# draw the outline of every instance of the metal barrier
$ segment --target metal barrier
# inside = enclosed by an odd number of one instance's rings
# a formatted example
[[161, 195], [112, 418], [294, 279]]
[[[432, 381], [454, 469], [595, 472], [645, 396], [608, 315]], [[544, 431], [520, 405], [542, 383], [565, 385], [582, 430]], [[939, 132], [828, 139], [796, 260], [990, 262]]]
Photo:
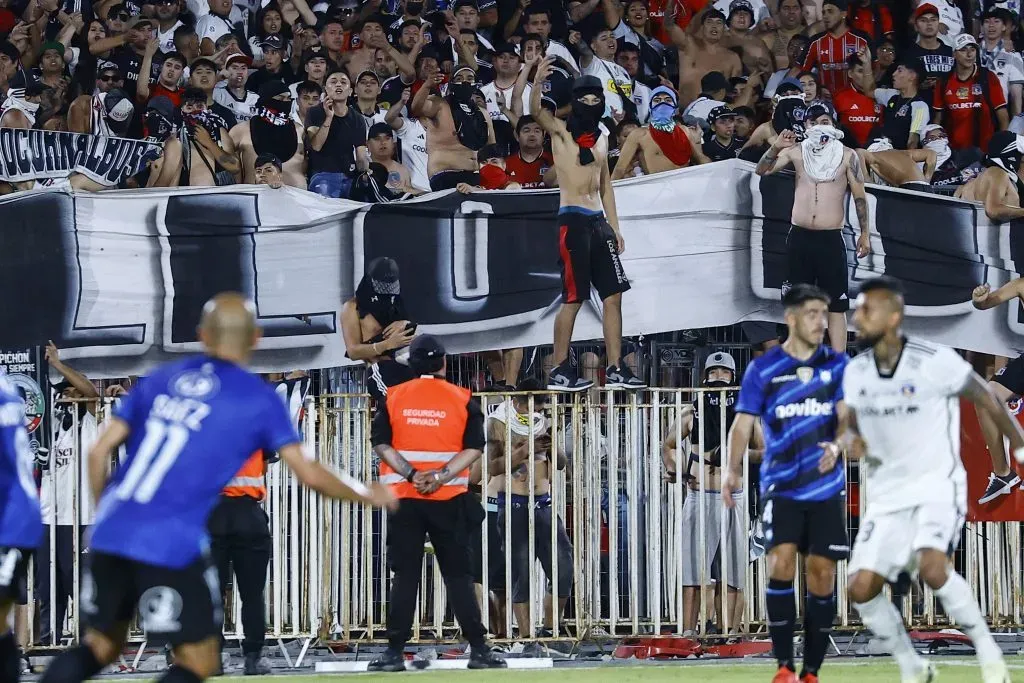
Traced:
[[[679, 447], [669, 456], [676, 472], [683, 472], [690, 448], [679, 427], [685, 409], [703, 394], [724, 396], [725, 389], [652, 389], [637, 393], [602, 390], [581, 394], [485, 394], [480, 397], [487, 416], [504, 410], [501, 445], [487, 444], [494, 457], [504, 457], [504, 468], [496, 471], [486, 456], [479, 465], [484, 494], [495, 477], [504, 477], [505, 487], [492, 489], [505, 511], [525, 508], [526, 518], [502, 513], [497, 537], [486, 521], [479, 530], [483, 594], [513, 595], [517, 576], [528, 584], [525, 623], [513, 621], [513, 610], [483, 612], [491, 631], [512, 636], [517, 625], [520, 639], [555, 635], [561, 621], [577, 639], [688, 631], [683, 564], [694, 559], [684, 556], [686, 498], [696, 495], [696, 542], [688, 552], [699, 560], [715, 554], [715, 542], [708, 516], [718, 511], [711, 471], [698, 466], [693, 485], [663, 479], [662, 444], [673, 434]], [[296, 666], [313, 639], [381, 640], [385, 622], [388, 583], [386, 515], [349, 503], [328, 501], [301, 487], [285, 466], [271, 465], [267, 480], [273, 555], [267, 588], [268, 639], [304, 641]], [[699, 586], [689, 588], [699, 613], [693, 631], [708, 636], [707, 620], [715, 613], [722, 633], [764, 631], [766, 572], [764, 557], [750, 558], [748, 540], [757, 500], [750, 482], [752, 468], [746, 455], [740, 529], [731, 544], [728, 515], [718, 514], [719, 586], [735, 585], [743, 604], [738, 621], [728, 607], [730, 591], [723, 588], [714, 599], [703, 590], [714, 583], [705, 560], [696, 561]], [[1022, 598], [1015, 577], [1021, 577], [1024, 524], [969, 524], [954, 562], [972, 586], [985, 614], [1000, 626], [1021, 626]], [[307, 398], [303, 434], [307, 448], [324, 463], [364, 480], [375, 478], [377, 464], [370, 448], [370, 405], [365, 394], [333, 394]], [[427, 553], [413, 639], [428, 642], [456, 637], [458, 629], [446, 605], [444, 584], [433, 556]], [[59, 624], [50, 609], [50, 632], [60, 634], [66, 628], [74, 641], [79, 629], [79, 499], [85, 469], [71, 467], [73, 496], [52, 496], [56, 510], [72, 506], [73, 588], [66, 624]], [[512, 465], [513, 444], [525, 439], [528, 463], [541, 462], [535, 438], [525, 438], [522, 424], [544, 426], [555, 448], [566, 453], [566, 469], [528, 467], [520, 474]], [[903, 601], [904, 616], [914, 625], [937, 626], [948, 623], [930, 591], [914, 589]], [[856, 615], [846, 599], [845, 566], [838, 570], [839, 624], [844, 627], [857, 626]], [[504, 586], [491, 585], [492, 544], [503, 544]], [[538, 502], [549, 488], [552, 525], [538, 535]], [[519, 576], [513, 564], [512, 541], [523, 543], [523, 532], [529, 577]], [[239, 606], [229, 593], [227, 638], [240, 638]], [[84, 463], [89, 444], [74, 439], [68, 462]], [[47, 565], [51, 606], [57, 602], [57, 562]], [[857, 465], [848, 465], [851, 503], [859, 500]], [[729, 576], [736, 552], [742, 553], [743, 576]], [[77, 434], [84, 418], [71, 410], [71, 431]], [[566, 558], [571, 560], [571, 588], [564, 595]], [[550, 553], [550, 577], [535, 558]], [[49, 535], [50, 558], [57, 557], [57, 533]], [[109, 400], [96, 409], [100, 425], [109, 411]], [[858, 524], [853, 505], [848, 520], [852, 538]], [[701, 418], [696, 441], [706, 443], [705, 420]], [[572, 549], [566, 557], [562, 527]], [[133, 629], [133, 641], [143, 641], [142, 633]], [[724, 426], [718, 438], [727, 444]], [[724, 419], [725, 401], [718, 401]]]

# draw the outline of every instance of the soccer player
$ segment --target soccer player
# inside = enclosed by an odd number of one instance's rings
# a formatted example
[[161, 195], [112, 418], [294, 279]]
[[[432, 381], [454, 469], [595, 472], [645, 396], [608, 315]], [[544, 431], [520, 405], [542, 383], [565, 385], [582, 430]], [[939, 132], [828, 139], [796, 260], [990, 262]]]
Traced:
[[0, 681], [18, 683], [21, 669], [17, 644], [13, 631], [8, 628], [10, 610], [14, 604], [25, 599], [26, 575], [29, 558], [41, 542], [43, 531], [40, 507], [32, 472], [33, 458], [24, 426], [25, 412], [24, 403], [7, 377], [0, 374]]
[[[136, 604], [148, 637], [159, 636], [174, 647], [174, 663], [158, 681], [162, 683], [198, 683], [218, 670], [222, 611], [216, 571], [207, 552], [206, 520], [221, 490], [254, 451], [278, 452], [302, 483], [327, 496], [377, 505], [393, 505], [393, 496], [378, 484], [370, 489], [346, 475], [337, 475], [306, 456], [288, 411], [269, 384], [243, 368], [260, 335], [253, 304], [237, 293], [220, 293], [204, 307], [198, 331], [206, 353], [159, 367], [126, 395], [107, 428], [89, 453], [89, 480], [96, 500], [100, 500], [90, 543], [90, 559], [82, 578], [81, 605], [89, 626], [83, 643], [55, 658], [41, 680], [45, 683], [77, 683], [95, 675], [120, 654]], [[112, 451], [127, 441], [127, 458], [107, 481]]]
[[904, 303], [899, 283], [887, 277], [866, 281], [859, 294], [854, 319], [859, 339], [873, 348], [850, 361], [842, 383], [848, 407], [848, 420], [831, 449], [846, 450], [856, 444], [853, 450], [861, 456], [867, 503], [849, 566], [849, 596], [866, 624], [896, 657], [904, 683], [927, 683], [935, 678], [934, 667], [915, 653], [897, 610], [881, 590], [886, 582], [895, 582], [902, 571], [916, 572], [935, 592], [949, 616], [969, 635], [976, 649], [984, 683], [1010, 683], [1007, 667], [966, 581], [952, 569], [949, 560], [959, 539], [966, 512], [966, 473], [960, 459], [959, 397], [966, 397], [1008, 437], [1016, 459], [1024, 460], [1024, 431], [966, 361], [949, 348], [902, 336]]
[[729, 440], [729, 471], [722, 489], [724, 503], [730, 508], [736, 505], [732, 493], [742, 491], [743, 452], [749, 444], [756, 417], [761, 419], [766, 446], [760, 470], [763, 506], [762, 523], [768, 548], [769, 580], [766, 601], [773, 647], [779, 667], [772, 683], [795, 683], [797, 679], [793, 659], [793, 634], [796, 615], [793, 583], [798, 552], [805, 556], [807, 592], [804, 615], [805, 649], [800, 682], [817, 683], [835, 614], [834, 590], [836, 561], [847, 558], [845, 471], [841, 455], [831, 444], [846, 413], [841, 382], [848, 358], [822, 345], [831, 298], [821, 289], [813, 285], [796, 284], [782, 297], [789, 334], [786, 342], [752, 361], [745, 374], [736, 407], [736, 414]]

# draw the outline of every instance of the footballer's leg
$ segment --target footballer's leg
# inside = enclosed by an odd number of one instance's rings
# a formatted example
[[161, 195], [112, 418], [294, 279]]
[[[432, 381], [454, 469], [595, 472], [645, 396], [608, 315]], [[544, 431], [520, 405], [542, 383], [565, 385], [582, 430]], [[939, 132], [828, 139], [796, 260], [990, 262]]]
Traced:
[[199, 683], [216, 674], [220, 667], [220, 636], [210, 636], [198, 642], [178, 644], [174, 646], [174, 665], [168, 669], [162, 677], [158, 679], [159, 683]]
[[773, 651], [779, 667], [773, 683], [793, 683], [796, 679], [793, 651], [793, 636], [796, 618], [795, 592], [793, 586], [796, 568], [797, 554], [797, 546], [794, 542], [772, 546], [768, 553], [769, 579], [766, 595], [766, 602], [769, 629], [773, 645]]
[[10, 614], [16, 603], [24, 603], [26, 596], [28, 559], [31, 554], [30, 550], [13, 547], [0, 547], [0, 680], [16, 683], [20, 678], [21, 664], [16, 636], [13, 629], [8, 628]]
[[[979, 500], [979, 504], [985, 504], [1012, 492], [1014, 486], [1020, 483], [1021, 479], [1010, 466], [1002, 434], [991, 417], [984, 411], [978, 411], [979, 422], [992, 463], [992, 469], [986, 489]], [[1018, 356], [998, 372], [987, 384], [999, 402], [1006, 403], [1015, 397], [1019, 397], [1024, 389], [1024, 356]]]
[[804, 620], [805, 641], [803, 667], [801, 673], [801, 681], [816, 681], [830, 642], [830, 637], [835, 615], [835, 602], [834, 598], [836, 567], [836, 559], [809, 553], [806, 557], [805, 567], [807, 590], [805, 599]]

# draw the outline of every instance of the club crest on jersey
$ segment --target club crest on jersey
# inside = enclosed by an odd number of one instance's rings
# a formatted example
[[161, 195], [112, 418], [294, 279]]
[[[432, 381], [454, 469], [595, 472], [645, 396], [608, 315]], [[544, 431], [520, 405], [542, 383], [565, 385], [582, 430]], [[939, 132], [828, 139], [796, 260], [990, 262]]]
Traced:
[[916, 389], [914, 385], [909, 383], [903, 385], [900, 390], [902, 395], [907, 398], [913, 397], [916, 392]]
[[805, 384], [811, 381], [813, 377], [814, 372], [813, 368], [804, 366], [797, 368], [796, 373], [797, 377], [801, 382]]
[[216, 393], [219, 389], [219, 381], [215, 373], [198, 370], [188, 370], [177, 375], [171, 382], [172, 391], [177, 395], [198, 400], [206, 398]]
[[830, 370], [822, 370], [820, 373], [820, 378], [823, 383], [829, 383], [832, 378], [832, 374]]

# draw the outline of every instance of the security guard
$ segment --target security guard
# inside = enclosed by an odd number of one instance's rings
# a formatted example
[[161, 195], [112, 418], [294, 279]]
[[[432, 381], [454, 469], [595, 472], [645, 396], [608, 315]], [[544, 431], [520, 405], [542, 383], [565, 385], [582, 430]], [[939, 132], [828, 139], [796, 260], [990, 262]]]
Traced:
[[257, 451], [251, 456], [223, 490], [219, 501], [210, 516], [208, 526], [211, 538], [211, 552], [218, 571], [221, 589], [225, 591], [234, 571], [237, 600], [241, 599], [241, 619], [244, 635], [243, 646], [245, 675], [265, 675], [271, 672], [269, 664], [262, 656], [266, 628], [265, 599], [264, 594], [272, 548], [268, 517], [261, 504], [267, 494], [265, 483], [266, 460], [262, 451]]
[[470, 524], [482, 524], [485, 516], [478, 500], [468, 492], [469, 467], [481, 456], [485, 443], [482, 410], [469, 391], [443, 380], [446, 368], [444, 347], [435, 338], [425, 335], [415, 338], [410, 347], [409, 365], [419, 377], [389, 389], [385, 402], [374, 418], [371, 437], [375, 452], [380, 458], [380, 481], [389, 486], [399, 502], [398, 510], [390, 514], [387, 541], [392, 580], [387, 627], [389, 646], [385, 652], [369, 664], [369, 671], [404, 671], [403, 649], [411, 634], [423, 559], [425, 537], [429, 535], [447, 587], [448, 599], [471, 648], [469, 669], [506, 668], [506, 662], [489, 648], [470, 576]]

